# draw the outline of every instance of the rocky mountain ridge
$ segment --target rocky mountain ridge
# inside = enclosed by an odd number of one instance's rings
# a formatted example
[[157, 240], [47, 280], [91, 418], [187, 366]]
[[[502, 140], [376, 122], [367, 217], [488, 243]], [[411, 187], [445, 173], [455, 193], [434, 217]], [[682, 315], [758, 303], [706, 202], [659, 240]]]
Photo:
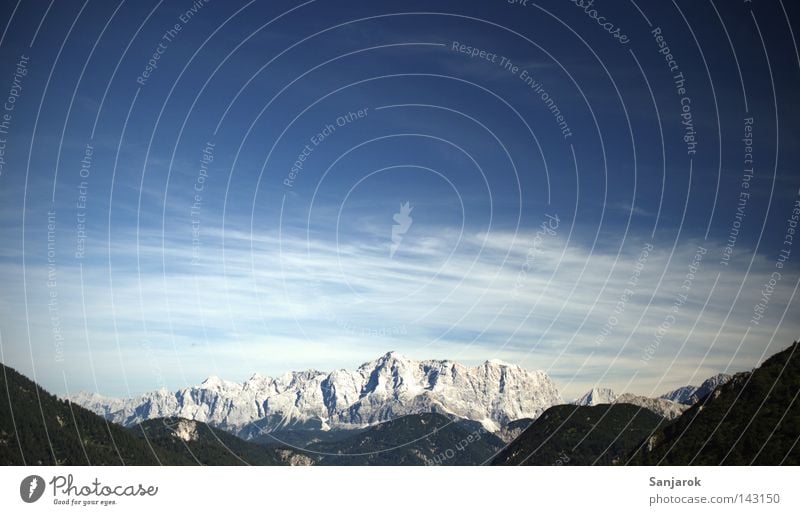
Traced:
[[405, 415], [421, 413], [440, 413], [481, 423], [486, 430], [494, 432], [510, 422], [523, 418], [536, 418], [546, 409], [563, 401], [553, 382], [545, 372], [528, 370], [494, 360], [470, 368], [449, 360], [411, 360], [395, 352], [390, 352], [377, 359], [363, 364], [354, 371], [336, 370], [329, 373], [313, 370], [287, 373], [275, 378], [254, 375], [242, 384], [211, 377], [199, 385], [172, 392], [163, 389], [128, 399], [120, 399], [81, 393], [69, 399], [121, 425], [130, 426], [153, 418], [176, 417], [203, 422], [249, 439], [281, 428], [344, 429], [369, 426]]

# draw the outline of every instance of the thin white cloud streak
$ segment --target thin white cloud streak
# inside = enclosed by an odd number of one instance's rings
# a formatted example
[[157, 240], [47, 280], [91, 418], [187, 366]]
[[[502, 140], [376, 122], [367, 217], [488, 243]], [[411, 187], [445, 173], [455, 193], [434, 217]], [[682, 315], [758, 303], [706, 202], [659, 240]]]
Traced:
[[[58, 269], [59, 318], [67, 339], [65, 364], [53, 363], [52, 327], [47, 308], [46, 268], [28, 263], [28, 295], [34, 359], [47, 383], [58, 390], [62, 368], [75, 388], [91, 388], [85, 370], [90, 351], [104, 392], [125, 394], [118, 379], [124, 372], [134, 392], [161, 386], [175, 387], [198, 381], [212, 373], [239, 380], [255, 372], [275, 375], [288, 369], [352, 367], [393, 348], [416, 358], [445, 357], [470, 363], [496, 357], [531, 368], [549, 369], [569, 399], [598, 382], [621, 389], [635, 376], [633, 391], [662, 391], [717, 372], [732, 358], [775, 263], [758, 255], [728, 322], [722, 324], [743, 278], [744, 264], [719, 268], [719, 249], [710, 245], [689, 293], [650, 361], [642, 362], [643, 353], [670, 312], [698, 243], [680, 244], [667, 267], [670, 246], [657, 244], [648, 259], [638, 284], [606, 339], [597, 346], [598, 336], [619, 302], [643, 243], [630, 240], [617, 262], [614, 253], [594, 253], [572, 243], [565, 251], [561, 232], [534, 243], [534, 233], [466, 233], [459, 241], [457, 232], [418, 226], [406, 236], [395, 259], [389, 259], [389, 234], [340, 238], [340, 242], [272, 234], [226, 231], [223, 263], [220, 230], [204, 230], [200, 263], [193, 266], [191, 241], [170, 238], [162, 249], [160, 234], [141, 233], [139, 248], [130, 234], [114, 235], [110, 273], [105, 259], [84, 263], [85, 320], [77, 267], [65, 264]], [[8, 280], [7, 294], [0, 296], [5, 356], [10, 365], [29, 363], [21, 299], [20, 267], [4, 263], [1, 274]], [[750, 369], [761, 355], [798, 276], [787, 270], [768, 306], [766, 318], [751, 329], [732, 369]], [[798, 321], [788, 316], [768, 354], [788, 345], [798, 332]], [[722, 274], [700, 320], [689, 334], [720, 270]], [[526, 276], [519, 275], [534, 244], [536, 248]], [[704, 363], [699, 363], [719, 331], [719, 336]], [[666, 266], [666, 274], [657, 292], [654, 287]], [[661, 376], [674, 359], [668, 377]]]

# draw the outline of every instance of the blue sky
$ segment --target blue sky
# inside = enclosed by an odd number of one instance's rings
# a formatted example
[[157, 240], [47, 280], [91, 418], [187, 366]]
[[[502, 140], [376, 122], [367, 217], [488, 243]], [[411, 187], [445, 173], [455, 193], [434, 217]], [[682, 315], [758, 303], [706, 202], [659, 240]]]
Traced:
[[[293, 369], [352, 368], [392, 349], [414, 358], [448, 358], [472, 364], [495, 358], [550, 372], [568, 398], [597, 384], [640, 393], [659, 393], [723, 370], [747, 370], [797, 337], [797, 251], [784, 243], [800, 185], [797, 150], [800, 59], [792, 38], [798, 9], [789, 3], [597, 2], [585, 9], [572, 2], [211, 2], [5, 2], [0, 47], [0, 93], [18, 92], [8, 127], [0, 186], [0, 251], [2, 360], [59, 393], [86, 389], [116, 395], [195, 384], [212, 373], [232, 380]], [[403, 231], [391, 233], [402, 203], [413, 207]], [[628, 37], [624, 44], [593, 18], [599, 16]], [[790, 257], [777, 268], [778, 254], [786, 248]], [[764, 318], [752, 320], [760, 301]]]

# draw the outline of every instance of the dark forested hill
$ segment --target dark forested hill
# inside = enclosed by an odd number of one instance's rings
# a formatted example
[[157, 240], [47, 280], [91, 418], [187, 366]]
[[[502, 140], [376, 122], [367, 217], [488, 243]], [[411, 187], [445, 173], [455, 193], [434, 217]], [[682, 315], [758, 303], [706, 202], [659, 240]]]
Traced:
[[648, 445], [632, 455], [631, 464], [698, 465], [796, 465], [800, 464], [800, 370], [800, 345], [797, 341], [790, 347], [766, 360], [760, 367], [751, 372], [737, 374], [726, 384], [718, 387], [709, 395], [697, 403], [678, 418], [655, 433], [648, 441]]
[[432, 413], [405, 416], [373, 426], [347, 438], [337, 441], [312, 444], [309, 449], [318, 452], [317, 458], [322, 465], [478, 465], [493, 455], [502, 446], [502, 441], [492, 434], [480, 429], [470, 431], [448, 417]]
[[2, 372], [0, 376], [0, 465], [224, 465], [245, 464], [264, 465], [311, 464], [310, 458], [289, 449], [267, 448], [240, 439], [223, 431], [215, 430], [202, 423], [180, 419], [158, 419], [127, 429], [110, 422], [83, 408], [53, 396], [32, 381], [5, 365], [0, 365]]
[[616, 463], [638, 445], [657, 427], [665, 421], [662, 417], [646, 409], [628, 404], [603, 404], [594, 406], [558, 405], [547, 410], [493, 460], [492, 465], [607, 465]]
[[[137, 438], [124, 428], [111, 423], [87, 410], [59, 399], [47, 392], [34, 382], [5, 365], [0, 364], [2, 371], [0, 378], [0, 465], [159, 465], [159, 461], [145, 441]], [[187, 464], [191, 463], [182, 456], [163, 450], [160, 457], [170, 464]]]
[[146, 439], [154, 445], [158, 456], [165, 451], [182, 456], [186, 459], [200, 464], [211, 465], [308, 465], [314, 463], [310, 458], [290, 448], [269, 447], [246, 441], [224, 431], [213, 428], [204, 423], [180, 418], [161, 418], [149, 420], [129, 429], [133, 434]]

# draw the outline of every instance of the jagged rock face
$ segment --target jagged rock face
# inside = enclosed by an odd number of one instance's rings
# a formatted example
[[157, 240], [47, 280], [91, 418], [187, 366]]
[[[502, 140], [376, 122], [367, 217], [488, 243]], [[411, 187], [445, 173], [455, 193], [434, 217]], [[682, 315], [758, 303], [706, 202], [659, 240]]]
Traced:
[[631, 404], [645, 408], [669, 420], [672, 420], [680, 416], [689, 407], [666, 399], [655, 399], [642, 396], [638, 396], [633, 394], [623, 394], [616, 397], [614, 403], [620, 403]]
[[471, 368], [446, 360], [413, 361], [393, 352], [362, 365], [355, 371], [339, 370], [327, 373], [312, 370], [287, 373], [274, 379], [255, 375], [242, 384], [211, 377], [198, 386], [171, 392], [161, 390], [125, 400], [102, 397], [95, 394], [79, 394], [71, 400], [115, 422], [127, 425], [158, 417], [179, 417], [203, 422], [250, 437], [255, 423], [261, 431], [300, 425], [325, 429], [359, 427], [386, 421], [404, 415], [427, 412], [436, 412], [481, 422], [487, 430], [495, 431], [508, 422], [522, 418], [535, 418], [550, 406], [561, 403], [560, 394], [546, 373], [493, 361]]
[[662, 398], [655, 399], [628, 393], [617, 395], [610, 388], [594, 388], [571, 403], [572, 404], [583, 406], [595, 406], [601, 404], [607, 404], [620, 403], [631, 404], [648, 409], [669, 420], [676, 418], [682, 414], [688, 406], [674, 402], [670, 400]]
[[499, 437], [503, 442], [509, 443], [513, 441], [527, 429], [534, 421], [533, 419], [519, 419], [506, 425], [496, 432], [495, 436]]
[[188, 420], [180, 419], [176, 427], [173, 428], [173, 434], [178, 438], [184, 441], [189, 442], [195, 441], [199, 439], [199, 433], [196, 422]]
[[685, 386], [662, 395], [661, 398], [689, 406], [694, 404], [705, 397], [717, 388], [717, 387], [727, 383], [731, 379], [730, 375], [721, 373], [707, 379], [699, 386]]
[[277, 454], [282, 461], [287, 464], [291, 466], [309, 466], [314, 465], [314, 460], [310, 457], [306, 455], [293, 452], [293, 451], [281, 449], [276, 451]]

